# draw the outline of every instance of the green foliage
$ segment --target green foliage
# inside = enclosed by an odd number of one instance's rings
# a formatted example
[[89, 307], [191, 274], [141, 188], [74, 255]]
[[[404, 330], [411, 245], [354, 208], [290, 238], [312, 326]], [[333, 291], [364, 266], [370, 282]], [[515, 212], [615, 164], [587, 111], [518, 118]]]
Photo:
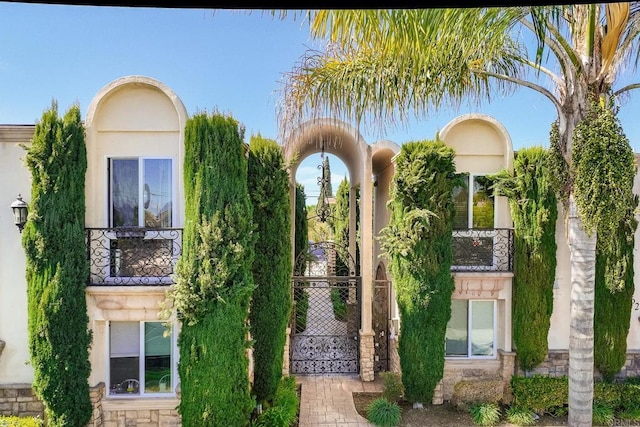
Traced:
[[[295, 200], [295, 210], [294, 227], [295, 231], [294, 244], [294, 256], [297, 261], [299, 258], [300, 254], [306, 253], [308, 245], [308, 226], [306, 202], [306, 197], [303, 185], [299, 183], [296, 183]], [[295, 265], [302, 271], [297, 271], [293, 274], [301, 276], [304, 275], [305, 263], [301, 263], [301, 265]]]
[[619, 385], [620, 389], [620, 408], [615, 408], [629, 411], [640, 407], [640, 382], [627, 380]]
[[602, 405], [607, 406], [613, 408], [618, 408], [621, 403], [621, 388], [618, 384], [600, 381], [596, 381], [598, 382], [594, 382], [594, 404]]
[[249, 147], [248, 170], [248, 189], [253, 208], [253, 221], [256, 226], [258, 237], [255, 246], [255, 257], [252, 269], [253, 278], [256, 288], [253, 293], [250, 311], [251, 334], [254, 341], [253, 355], [254, 361], [254, 374], [253, 393], [259, 401], [272, 400], [281, 378], [287, 325], [289, 321], [292, 304], [292, 294], [290, 282], [291, 272], [291, 219], [289, 195], [289, 179], [280, 146], [274, 140], [264, 139], [259, 135], [251, 138]]
[[295, 377], [287, 376], [289, 377], [282, 377], [276, 391], [272, 406], [266, 409], [258, 418], [255, 423], [256, 427], [288, 427], [294, 425], [297, 419], [299, 407], [299, 399]]
[[307, 321], [307, 316], [309, 304], [309, 298], [307, 290], [298, 286], [294, 291], [295, 324], [297, 329], [298, 334], [306, 329]]
[[637, 407], [633, 409], [625, 410], [621, 411], [616, 414], [618, 418], [622, 420], [635, 421], [640, 421], [640, 407]]
[[352, 258], [349, 253], [350, 233], [349, 225], [350, 201], [350, 187], [349, 182], [345, 177], [341, 182], [338, 188], [333, 209], [333, 215], [332, 224], [334, 240], [338, 256], [337, 263], [339, 264], [338, 271], [348, 270], [353, 267], [356, 269], [355, 274], [360, 276], [359, 253], [360, 247], [359, 243], [360, 223], [360, 194], [359, 187], [355, 187], [356, 208], [355, 216], [356, 220], [356, 242], [355, 266], [351, 265]]
[[553, 307], [553, 287], [556, 265], [556, 239], [557, 202], [549, 171], [550, 154], [541, 147], [532, 147], [519, 150], [515, 159], [513, 176], [504, 171], [494, 176], [494, 188], [497, 193], [508, 197], [510, 209], [514, 224], [515, 242], [515, 260], [513, 286], [513, 337], [517, 353], [517, 359], [521, 369], [530, 370], [543, 361], [548, 351], [548, 335]]
[[34, 135], [26, 156], [26, 163], [31, 173], [32, 186], [29, 219], [24, 229], [22, 243], [26, 253], [26, 269], [28, 304], [28, 329], [31, 364], [34, 369], [34, 390], [45, 406], [45, 414], [50, 426], [83, 426], [91, 419], [92, 409], [89, 392], [88, 378], [90, 373], [89, 352], [92, 337], [88, 328], [85, 289], [89, 269], [85, 249], [84, 219], [85, 215], [85, 174], [87, 165], [84, 129], [78, 105], [74, 105], [60, 118], [55, 100], [36, 125]]
[[379, 398], [371, 402], [367, 408], [367, 420], [376, 426], [381, 427], [393, 427], [398, 426], [401, 420], [401, 408], [396, 402], [392, 402], [383, 398]]
[[35, 417], [32, 417], [0, 416], [0, 427], [41, 427], [43, 424], [43, 420]]
[[555, 412], [557, 408], [565, 407], [568, 403], [568, 382], [567, 377], [548, 377], [539, 375], [535, 375], [530, 377], [525, 377], [513, 376], [511, 380], [511, 387], [514, 399], [514, 405], [526, 409], [531, 410], [539, 414]]
[[[574, 196], [585, 231], [596, 231], [604, 238], [611, 234], [625, 221], [635, 173], [633, 152], [612, 107], [603, 105], [599, 102], [593, 102], [584, 119], [576, 126], [573, 142], [572, 164], [574, 180]], [[616, 284], [612, 284], [611, 290], [619, 288]]]
[[474, 424], [480, 426], [495, 426], [498, 422], [500, 418], [500, 409], [498, 405], [494, 403], [479, 403], [481, 404], [473, 405], [470, 409], [470, 411]]
[[334, 316], [336, 320], [341, 321], [347, 321], [347, 305], [344, 298], [343, 300], [341, 289], [336, 288], [332, 288], [330, 294]]
[[446, 326], [451, 316], [451, 295], [455, 286], [450, 271], [452, 260], [452, 226], [454, 211], [452, 192], [454, 187], [462, 184], [455, 172], [454, 151], [439, 141], [405, 143], [396, 158], [396, 169], [392, 184], [389, 205], [391, 213], [389, 225], [381, 231], [381, 247], [391, 261], [391, 270], [397, 291], [397, 298], [401, 316], [402, 329], [399, 339], [399, 351], [402, 375], [406, 399], [415, 402], [426, 402], [431, 401], [435, 387], [443, 376]]
[[168, 296], [172, 299], [182, 326], [178, 341], [180, 352], [179, 370], [181, 386], [181, 400], [178, 408], [184, 425], [218, 425], [243, 427], [248, 424], [250, 414], [254, 406], [249, 390], [247, 349], [249, 345], [247, 321], [250, 298], [254, 287], [251, 270], [253, 264], [255, 239], [252, 208], [247, 190], [247, 162], [242, 141], [242, 132], [235, 119], [217, 114], [200, 113], [189, 119], [186, 125], [184, 171], [185, 193], [185, 226], [183, 236], [183, 252], [177, 266], [177, 284]]
[[561, 146], [558, 119], [552, 123], [550, 133], [550, 145], [548, 153], [549, 180], [559, 199], [565, 208], [568, 208], [569, 196], [572, 183], [572, 179], [570, 174], [569, 167], [563, 155], [564, 150]]
[[383, 392], [382, 394], [385, 399], [391, 402], [399, 402], [403, 398], [404, 392], [401, 375], [393, 372], [382, 372], [378, 375], [381, 375], [383, 379]]
[[593, 424], [599, 426], [612, 426], [614, 422], [614, 413], [613, 409], [609, 406], [600, 404], [594, 404], [593, 409], [593, 414], [592, 418], [593, 420]]
[[506, 418], [508, 423], [520, 426], [531, 426], [536, 424], [535, 415], [532, 411], [516, 406], [512, 406], [507, 409], [506, 414]]

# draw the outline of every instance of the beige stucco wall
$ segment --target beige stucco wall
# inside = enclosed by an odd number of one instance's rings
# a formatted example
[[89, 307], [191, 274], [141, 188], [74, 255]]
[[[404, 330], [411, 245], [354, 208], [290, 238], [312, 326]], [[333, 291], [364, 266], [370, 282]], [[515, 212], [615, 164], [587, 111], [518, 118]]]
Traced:
[[23, 162], [26, 152], [19, 144], [29, 144], [35, 126], [12, 126], [2, 125], [0, 129], [0, 159], [2, 163], [0, 170], [0, 182], [3, 186], [0, 190], [0, 338], [6, 345], [0, 356], [0, 384], [31, 384], [33, 377], [32, 367], [26, 363], [29, 359], [27, 335], [27, 298], [25, 272], [25, 254], [21, 244], [21, 235], [14, 224], [12, 212], [10, 206], [20, 192], [25, 202], [30, 203], [30, 174]]
[[[570, 296], [571, 292], [570, 261], [569, 247], [567, 242], [564, 212], [560, 204], [559, 209], [556, 234], [557, 254], [556, 283], [554, 287], [554, 303], [550, 331], [548, 336], [549, 350], [568, 350], [569, 346], [570, 322]], [[630, 327], [627, 340], [627, 351], [640, 351], [640, 345], [640, 227], [636, 230], [635, 237], [634, 262], [634, 297], [635, 302], [630, 317]], [[640, 174], [637, 171], [634, 182], [634, 194], [640, 194]], [[640, 163], [640, 155], [636, 154], [636, 164]], [[636, 219], [640, 220], [640, 215], [636, 214]]]
[[[86, 197], [87, 201], [86, 220], [87, 227], [108, 227], [108, 178], [107, 165], [109, 157], [160, 157], [173, 159], [173, 192], [174, 198], [173, 227], [183, 227], [184, 197], [183, 185], [184, 135], [187, 113], [180, 99], [167, 87], [157, 80], [142, 76], [126, 76], [106, 85], [94, 98], [89, 107], [86, 120], [88, 165], [86, 179]], [[92, 386], [102, 382], [107, 383], [107, 365], [108, 321], [158, 321], [167, 286], [94, 286], [87, 289], [87, 308], [93, 336], [93, 344], [90, 355], [92, 370], [89, 382]]]

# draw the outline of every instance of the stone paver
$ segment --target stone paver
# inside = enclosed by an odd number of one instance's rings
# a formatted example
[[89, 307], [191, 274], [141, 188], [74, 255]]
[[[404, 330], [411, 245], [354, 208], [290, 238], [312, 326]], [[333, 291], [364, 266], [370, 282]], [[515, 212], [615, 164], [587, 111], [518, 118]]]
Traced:
[[299, 420], [299, 427], [375, 427], [356, 412], [352, 397], [352, 392], [367, 392], [382, 391], [381, 382], [364, 382], [356, 375], [349, 376], [329, 375], [322, 375], [296, 376], [297, 381], [301, 386], [301, 396]]

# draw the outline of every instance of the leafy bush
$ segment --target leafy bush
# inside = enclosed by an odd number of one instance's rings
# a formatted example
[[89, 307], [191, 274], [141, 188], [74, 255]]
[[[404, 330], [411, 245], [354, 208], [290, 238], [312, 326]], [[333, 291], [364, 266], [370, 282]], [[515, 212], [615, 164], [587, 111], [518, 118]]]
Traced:
[[640, 407], [637, 407], [637, 408], [621, 411], [617, 413], [617, 417], [622, 420], [635, 421], [640, 421]]
[[614, 410], [610, 406], [599, 404], [593, 405], [593, 415], [592, 417], [594, 425], [605, 426], [609, 426], [613, 425], [614, 419]]
[[341, 295], [341, 290], [336, 288], [331, 288], [331, 299], [333, 308], [333, 312], [336, 320], [341, 321], [347, 321], [347, 306], [343, 299]]
[[253, 426], [257, 427], [288, 427], [294, 424], [297, 419], [299, 406], [299, 397], [295, 377], [287, 376], [281, 378], [276, 390], [272, 406], [266, 409], [263, 413], [259, 415]]
[[627, 379], [625, 382], [618, 385], [620, 389], [620, 409], [625, 410], [632, 410], [640, 407], [640, 381], [637, 381], [637, 379]]
[[483, 403], [497, 403], [501, 401], [503, 394], [504, 384], [502, 380], [486, 380], [459, 381], [455, 385], [452, 399], [452, 403], [461, 410], [465, 411], [469, 409], [471, 405]]
[[367, 419], [376, 426], [383, 427], [393, 427], [398, 426], [401, 420], [401, 408], [397, 403], [389, 401], [383, 398], [378, 398], [369, 404], [367, 408]]
[[600, 381], [594, 382], [594, 405], [602, 405], [607, 406], [613, 408], [619, 408], [621, 401], [621, 397], [620, 393], [622, 389], [621, 384], [611, 383]]
[[253, 220], [256, 225], [258, 238], [255, 244], [255, 257], [252, 269], [253, 278], [256, 286], [252, 296], [249, 313], [252, 337], [254, 341], [253, 351], [254, 371], [253, 393], [260, 403], [273, 398], [281, 378], [287, 327], [290, 319], [292, 305], [291, 278], [292, 267], [291, 226], [289, 192], [289, 176], [285, 166], [281, 148], [276, 141], [259, 136], [252, 136], [250, 141], [248, 163], [248, 187], [253, 209]]
[[548, 377], [540, 375], [535, 375], [531, 377], [525, 377], [513, 376], [511, 380], [511, 387], [514, 399], [514, 405], [531, 410], [539, 414], [556, 412], [558, 408], [565, 407], [568, 403], [568, 382], [567, 377]]
[[404, 390], [402, 382], [402, 378], [400, 374], [391, 372], [381, 372], [380, 374], [383, 379], [383, 398], [384, 398], [391, 402], [398, 402], [402, 399], [404, 394]]
[[306, 328], [307, 322], [307, 315], [309, 304], [309, 297], [306, 289], [302, 288], [294, 288], [295, 314], [295, 325], [297, 333], [303, 332]]
[[255, 423], [255, 427], [289, 427], [291, 424], [288, 418], [286, 408], [277, 406], [275, 406], [267, 409], [261, 414]]
[[474, 423], [479, 426], [495, 426], [498, 422], [500, 418], [500, 409], [498, 405], [494, 403], [482, 403], [474, 405], [470, 408], [470, 412]]
[[528, 426], [535, 425], [536, 421], [535, 414], [531, 411], [527, 409], [521, 408], [516, 406], [512, 406], [507, 409], [506, 414], [507, 421], [511, 424], [514, 424], [520, 426]]
[[0, 427], [39, 427], [43, 426], [43, 421], [39, 418], [32, 417], [0, 416]]

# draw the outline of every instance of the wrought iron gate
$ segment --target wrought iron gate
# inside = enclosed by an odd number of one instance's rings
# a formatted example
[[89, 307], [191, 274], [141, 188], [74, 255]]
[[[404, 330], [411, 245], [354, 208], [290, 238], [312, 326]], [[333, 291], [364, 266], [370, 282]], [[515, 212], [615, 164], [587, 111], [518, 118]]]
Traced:
[[346, 250], [337, 250], [334, 242], [321, 242], [310, 245], [307, 253], [300, 255], [296, 261], [292, 282], [294, 301], [291, 324], [290, 359], [290, 371], [294, 374], [359, 373], [360, 288], [361, 278], [355, 275], [354, 262]]

